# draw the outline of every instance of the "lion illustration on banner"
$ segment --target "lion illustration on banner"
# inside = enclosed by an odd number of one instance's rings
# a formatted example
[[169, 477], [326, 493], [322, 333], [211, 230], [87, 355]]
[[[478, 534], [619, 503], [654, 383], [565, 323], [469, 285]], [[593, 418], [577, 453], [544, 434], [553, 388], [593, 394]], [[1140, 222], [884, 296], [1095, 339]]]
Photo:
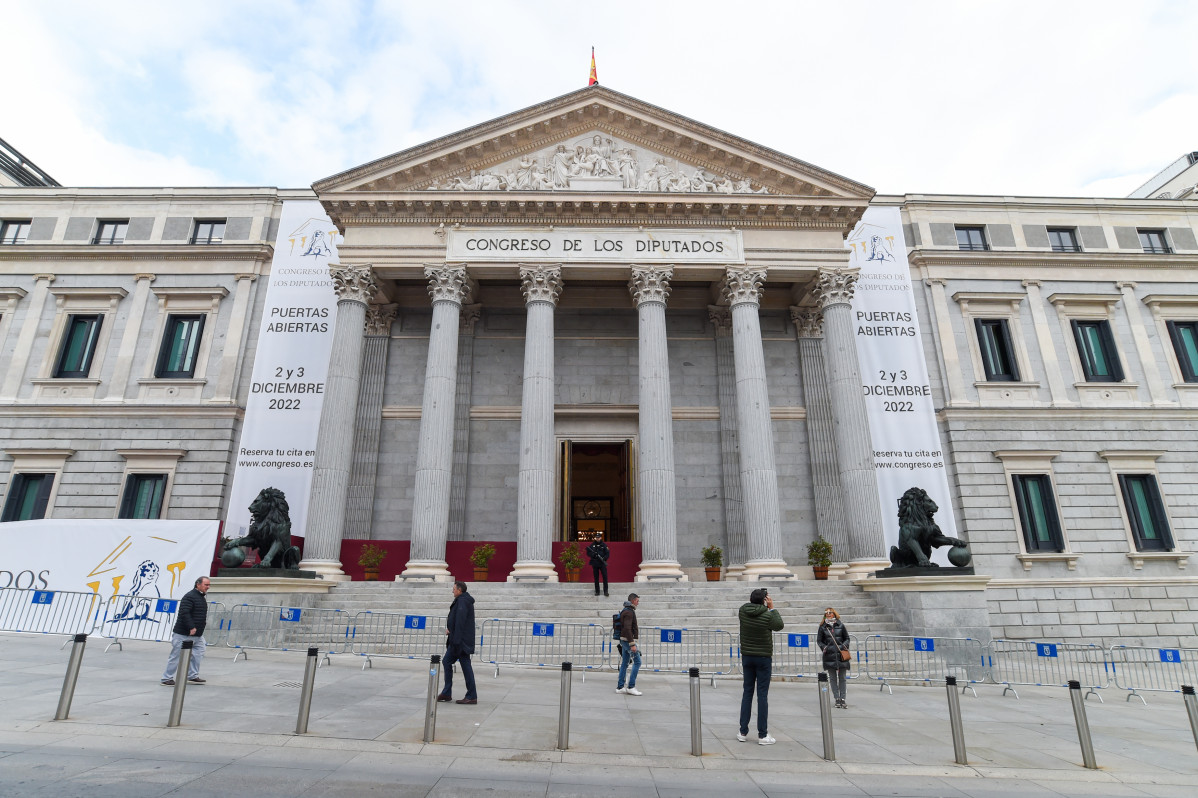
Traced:
[[288, 503], [282, 491], [272, 487], [263, 488], [249, 507], [251, 520], [247, 536], [227, 541], [221, 551], [227, 551], [239, 547], [258, 549], [260, 559], [255, 568], [279, 568], [297, 571], [300, 560], [299, 548], [291, 545], [291, 526]]
[[[908, 489], [898, 501], [899, 543], [890, 550], [891, 568], [938, 567], [930, 558], [933, 548], [947, 546], [962, 548], [967, 546], [966, 541], [945, 536], [934, 522], [933, 515], [940, 509], [923, 488], [913, 487]], [[966, 559], [962, 562], [953, 564], [964, 565], [970, 561]]]

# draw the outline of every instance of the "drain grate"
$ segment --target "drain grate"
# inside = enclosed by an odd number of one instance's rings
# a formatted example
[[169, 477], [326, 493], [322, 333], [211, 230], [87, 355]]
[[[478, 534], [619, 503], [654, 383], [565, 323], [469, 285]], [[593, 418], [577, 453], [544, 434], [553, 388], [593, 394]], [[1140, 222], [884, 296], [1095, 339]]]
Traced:
[[286, 681], [275, 683], [274, 687], [291, 688], [298, 689], [302, 687], [302, 682]]

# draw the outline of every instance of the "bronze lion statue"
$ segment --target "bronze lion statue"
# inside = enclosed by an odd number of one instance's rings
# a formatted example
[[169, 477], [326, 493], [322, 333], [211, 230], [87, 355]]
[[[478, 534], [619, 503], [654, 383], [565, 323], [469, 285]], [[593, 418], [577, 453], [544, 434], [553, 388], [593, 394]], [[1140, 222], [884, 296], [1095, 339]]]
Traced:
[[284, 493], [272, 487], [262, 489], [249, 508], [252, 520], [246, 537], [228, 540], [223, 547], [225, 551], [242, 546], [259, 550], [260, 561], [253, 567], [262, 568], [280, 568], [297, 571], [300, 560], [300, 550], [291, 544], [289, 509]]
[[933, 515], [939, 508], [923, 488], [913, 487], [908, 489], [898, 501], [899, 543], [890, 550], [891, 568], [922, 567], [939, 567], [930, 558], [933, 549], [941, 546], [966, 547], [966, 541], [945, 536], [933, 520]]

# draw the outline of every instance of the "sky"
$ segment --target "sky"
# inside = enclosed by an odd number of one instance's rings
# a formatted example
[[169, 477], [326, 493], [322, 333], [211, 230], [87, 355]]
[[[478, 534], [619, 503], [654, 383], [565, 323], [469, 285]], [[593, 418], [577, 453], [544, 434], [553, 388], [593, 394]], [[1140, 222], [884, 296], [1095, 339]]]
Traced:
[[284, 0], [177, 2], [0, 0], [7, 31], [0, 52], [0, 75], [9, 76], [0, 116], [0, 137], [66, 186], [307, 186], [318, 179], [586, 86], [592, 45], [603, 85], [864, 183], [884, 194], [949, 193], [1036, 196], [1124, 196], [1184, 153], [1198, 150], [1198, 2], [1030, 2], [880, 2], [709, 0], [580, 3], [452, 0], [413, 2], [295, 2]]

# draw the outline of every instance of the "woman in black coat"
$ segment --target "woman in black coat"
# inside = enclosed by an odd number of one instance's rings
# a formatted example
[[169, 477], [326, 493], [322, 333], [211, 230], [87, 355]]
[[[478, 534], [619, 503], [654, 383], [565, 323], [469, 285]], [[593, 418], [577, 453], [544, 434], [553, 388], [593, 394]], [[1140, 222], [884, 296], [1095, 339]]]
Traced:
[[846, 684], [851, 660], [843, 658], [841, 651], [849, 651], [849, 635], [837, 612], [831, 606], [825, 610], [824, 621], [820, 624], [817, 636], [817, 644], [822, 652], [824, 670], [828, 672], [833, 694], [838, 708], [847, 708], [846, 697]]

